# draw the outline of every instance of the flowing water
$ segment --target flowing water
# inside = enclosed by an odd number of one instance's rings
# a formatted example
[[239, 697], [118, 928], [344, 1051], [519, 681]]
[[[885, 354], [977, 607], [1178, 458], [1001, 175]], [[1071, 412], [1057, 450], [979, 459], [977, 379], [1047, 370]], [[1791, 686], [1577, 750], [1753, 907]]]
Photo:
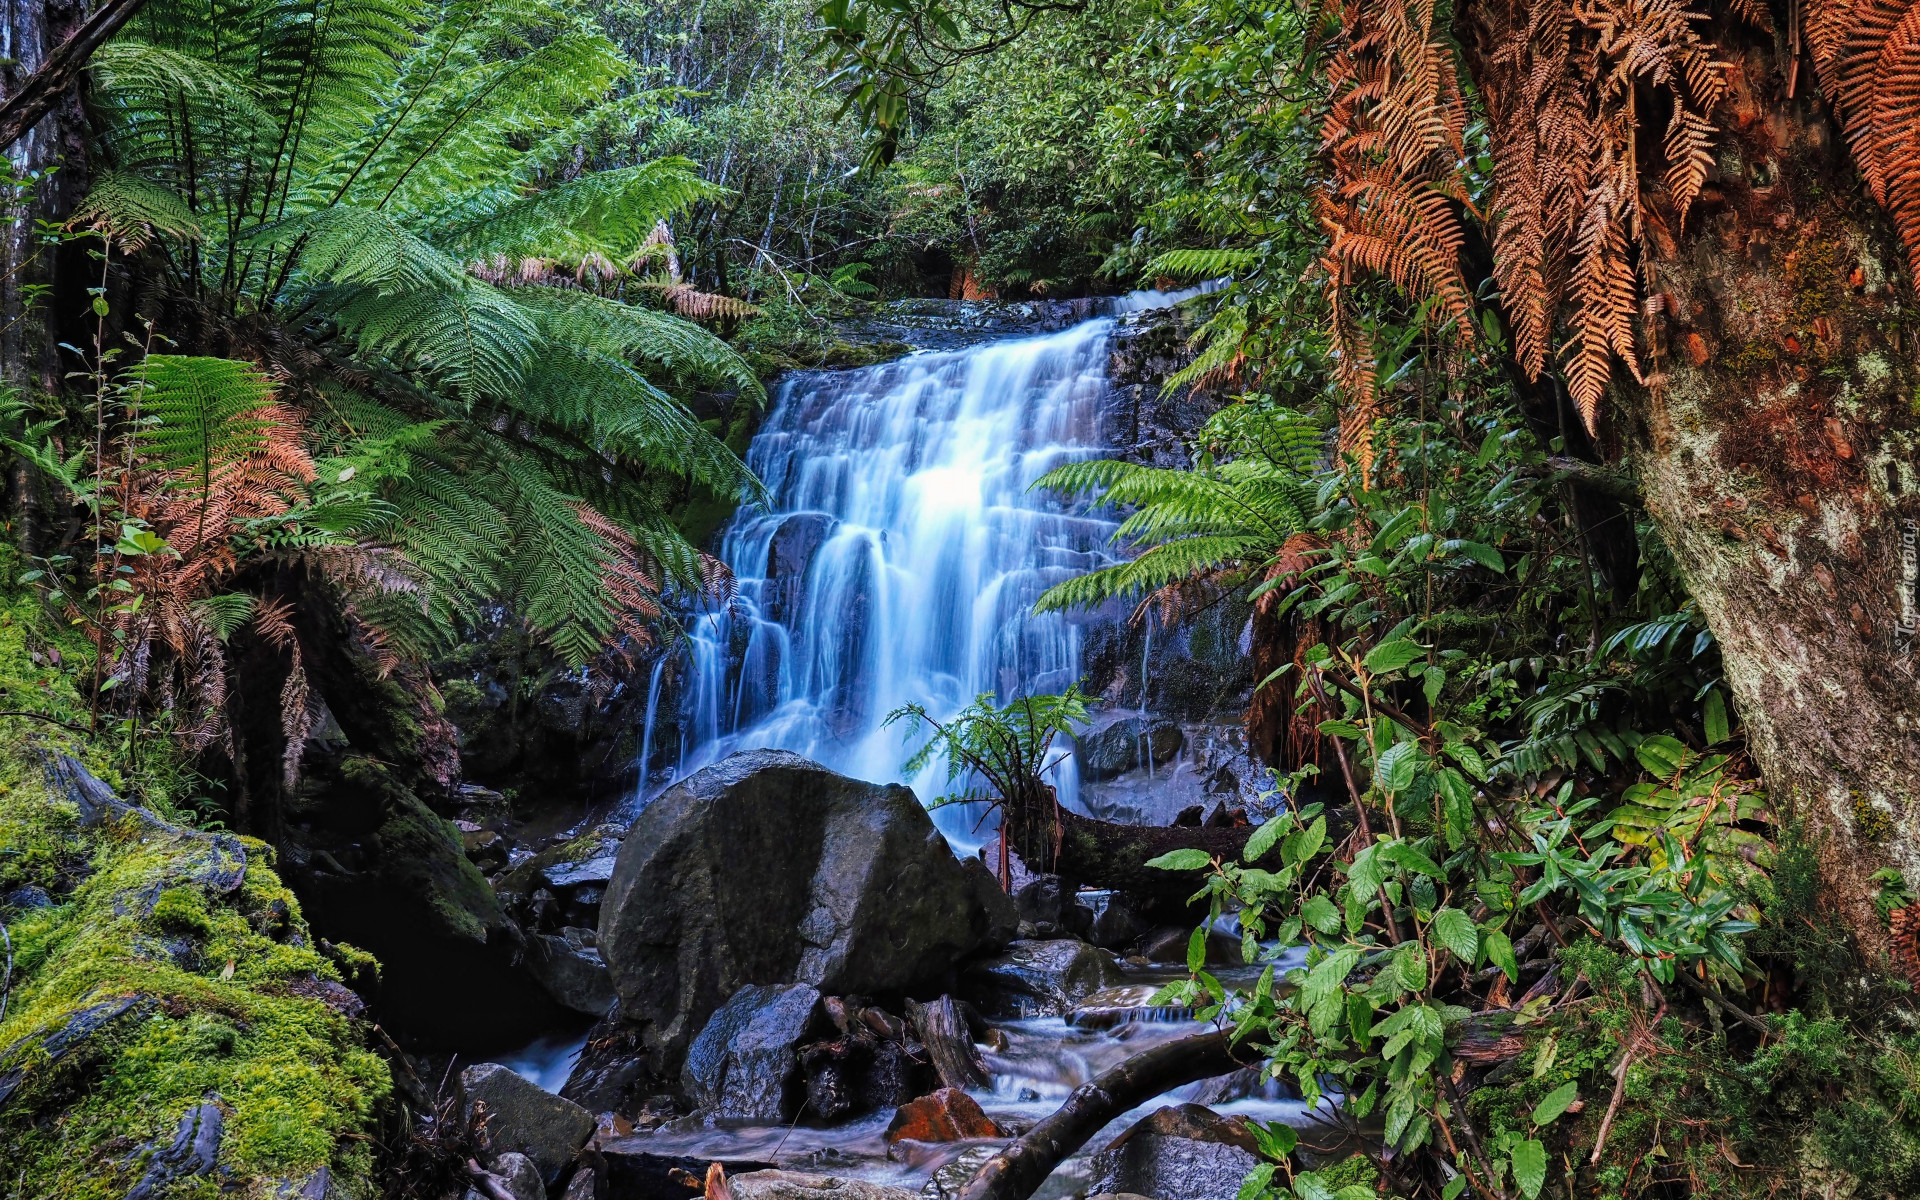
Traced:
[[[1112, 561], [1106, 542], [1115, 525], [1100, 515], [1073, 510], [1030, 486], [1053, 467], [1109, 453], [1100, 428], [1112, 318], [1099, 318], [1051, 335], [1000, 341], [955, 352], [921, 354], [864, 370], [794, 375], [780, 389], [747, 458], [773, 498], [767, 511], [742, 511], [725, 533], [720, 552], [739, 582], [736, 599], [690, 619], [676, 778], [744, 748], [787, 748], [860, 779], [895, 781], [915, 739], [904, 725], [887, 726], [888, 714], [911, 702], [944, 719], [983, 693], [1005, 699], [1062, 690], [1080, 677], [1080, 629], [1065, 616], [1031, 614], [1034, 601], [1049, 585]], [[991, 834], [975, 829], [979, 813], [945, 810], [942, 829], [963, 853]], [[945, 790], [945, 763], [936, 760], [909, 782], [927, 800]], [[1063, 802], [1074, 804], [1077, 780], [1064, 750], [1054, 771]], [[659, 744], [652, 720], [643, 743]]]
[[[665, 784], [741, 749], [787, 748], [861, 779], [895, 781], [916, 739], [886, 716], [911, 703], [943, 720], [977, 697], [1057, 692], [1081, 677], [1081, 629], [1065, 616], [1031, 614], [1038, 594], [1063, 579], [1111, 562], [1111, 518], [1030, 490], [1047, 470], [1111, 453], [1101, 426], [1113, 318], [1102, 317], [1053, 334], [1012, 339], [845, 372], [794, 374], [779, 388], [747, 458], [772, 497], [765, 510], [742, 510], [725, 530], [720, 551], [739, 584], [734, 601], [691, 614], [683, 662], [658, 665], [649, 681], [641, 765], [652, 768], [641, 801]], [[1190, 1010], [1151, 1008], [1145, 1001], [1173, 972], [1129, 968], [1132, 986], [1072, 1015], [999, 1022], [1000, 1048], [983, 1053], [994, 1081], [974, 1094], [988, 1113], [1020, 1129], [1052, 1113], [1072, 1089], [1149, 1045], [1199, 1030]], [[887, 1154], [885, 1111], [830, 1127], [675, 1125], [625, 1140], [635, 1152], [777, 1162], [789, 1167], [919, 1186], [978, 1142]], [[1160, 1105], [1197, 1098], [1219, 1111], [1314, 1128], [1331, 1109], [1311, 1110], [1279, 1089], [1209, 1081], [1160, 1098], [1115, 1121], [1058, 1171], [1041, 1196], [1071, 1196], [1084, 1189], [1087, 1154]], [[554, 1090], [581, 1044], [578, 1038], [535, 1043], [509, 1061]], [[955, 849], [968, 854], [994, 832], [964, 805], [935, 812]], [[925, 800], [946, 790], [946, 764], [937, 760], [909, 781]], [[1074, 761], [1062, 750], [1053, 769], [1063, 803], [1076, 804]], [[1117, 311], [1150, 307], [1184, 297], [1137, 294], [1114, 303]], [[677, 688], [662, 688], [673, 668], [682, 674]]]

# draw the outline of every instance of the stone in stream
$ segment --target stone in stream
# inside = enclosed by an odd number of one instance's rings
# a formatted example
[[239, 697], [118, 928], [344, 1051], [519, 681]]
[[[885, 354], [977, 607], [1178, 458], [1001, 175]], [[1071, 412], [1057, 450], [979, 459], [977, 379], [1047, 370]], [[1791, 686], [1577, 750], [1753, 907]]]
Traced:
[[558, 1003], [573, 1011], [596, 1017], [605, 1016], [615, 1001], [610, 975], [595, 945], [596, 936], [593, 930], [568, 925], [557, 934], [537, 934], [529, 937], [524, 959], [528, 971], [546, 992]]
[[1075, 894], [1057, 874], [1034, 874], [1014, 892], [1014, 900], [1019, 913], [1022, 936], [1048, 937], [1069, 936], [1085, 938], [1092, 928], [1094, 919], [1092, 910], [1079, 903]]
[[919, 1194], [910, 1190], [858, 1179], [813, 1175], [781, 1170], [765, 1170], [729, 1177], [728, 1185], [735, 1200], [919, 1200]]
[[1242, 1121], [1226, 1118], [1196, 1103], [1164, 1107], [1138, 1122], [1091, 1159], [1089, 1193], [1132, 1193], [1183, 1200], [1234, 1200], [1248, 1172], [1258, 1163], [1257, 1143]]
[[623, 1020], [639, 1028], [657, 1073], [671, 1073], [714, 1011], [743, 986], [804, 983], [834, 994], [896, 992], [942, 978], [963, 955], [1006, 943], [1018, 917], [978, 860], [959, 861], [909, 788], [855, 781], [786, 751], [760, 750], [733, 755], [666, 790], [637, 817], [624, 839], [601, 906], [598, 949], [610, 968]]
[[697, 1107], [724, 1118], [739, 1118], [772, 1123], [785, 1121], [799, 1108], [800, 1092], [796, 1084], [798, 1062], [797, 1047], [817, 1025], [820, 993], [809, 984], [747, 986], [741, 989], [713, 1015], [689, 1049], [681, 1074], [683, 1090]]
[[1065, 1015], [1083, 998], [1121, 981], [1121, 974], [1109, 954], [1087, 943], [1072, 939], [1014, 942], [1004, 954], [972, 963], [963, 974], [963, 991], [988, 1016], [1003, 1017]]
[[527, 1155], [516, 1152], [508, 1152], [498, 1156], [490, 1166], [491, 1173], [504, 1179], [506, 1189], [515, 1200], [547, 1200], [547, 1194], [540, 1170]]
[[942, 1088], [930, 1094], [902, 1105], [896, 1112], [884, 1135], [889, 1146], [903, 1140], [938, 1143], [1002, 1136], [1002, 1131], [969, 1094], [956, 1088]]
[[592, 1115], [572, 1102], [547, 1092], [505, 1066], [483, 1062], [462, 1071], [463, 1113], [469, 1122], [484, 1114], [487, 1143], [494, 1154], [517, 1152], [532, 1160], [546, 1182], [555, 1180], [593, 1133], [596, 1124]]

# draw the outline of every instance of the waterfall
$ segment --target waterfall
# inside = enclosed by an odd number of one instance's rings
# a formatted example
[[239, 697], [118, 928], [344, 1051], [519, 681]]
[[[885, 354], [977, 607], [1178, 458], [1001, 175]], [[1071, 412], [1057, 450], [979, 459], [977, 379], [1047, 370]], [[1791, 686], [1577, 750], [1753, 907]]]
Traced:
[[[1041, 475], [1061, 464], [1111, 452], [1101, 429], [1111, 318], [1099, 318], [1050, 335], [1000, 341], [952, 352], [925, 353], [862, 370], [792, 375], [778, 390], [747, 458], [773, 498], [768, 510], [742, 510], [725, 531], [719, 551], [739, 583], [735, 601], [690, 615], [679, 717], [683, 730], [676, 777], [744, 748], [785, 747], [860, 779], [894, 781], [918, 739], [884, 718], [909, 701], [944, 719], [983, 693], [1000, 699], [1062, 690], [1081, 677], [1080, 629], [1065, 616], [1030, 613], [1038, 594], [1065, 578], [1114, 561], [1105, 546], [1114, 523], [1028, 489]], [[943, 808], [936, 817], [962, 851], [991, 836], [977, 812]], [[936, 761], [910, 782], [926, 801], [947, 791], [945, 762]], [[1062, 746], [1054, 772], [1063, 803], [1076, 803], [1075, 765]]]

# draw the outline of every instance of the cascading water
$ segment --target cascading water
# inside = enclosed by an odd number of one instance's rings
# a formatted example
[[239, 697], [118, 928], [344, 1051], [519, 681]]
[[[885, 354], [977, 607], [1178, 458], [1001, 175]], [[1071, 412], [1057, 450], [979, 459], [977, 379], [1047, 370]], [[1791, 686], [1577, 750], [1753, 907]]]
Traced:
[[[1054, 334], [912, 357], [868, 369], [794, 376], [782, 386], [747, 458], [773, 498], [768, 511], [743, 511], [726, 531], [720, 551], [739, 582], [736, 600], [690, 618], [677, 777], [743, 748], [790, 749], [858, 778], [893, 781], [914, 740], [907, 728], [885, 725], [887, 714], [911, 701], [944, 719], [981, 694], [1011, 697], [1062, 690], [1080, 677], [1080, 630], [1062, 615], [1032, 615], [1034, 600], [1053, 583], [1105, 563], [1112, 522], [1071, 510], [1029, 486], [1054, 466], [1107, 453], [1100, 427], [1112, 319], [1102, 317]], [[976, 814], [947, 810], [940, 816], [948, 836], [964, 850], [980, 841]], [[946, 764], [937, 761], [911, 783], [928, 799], [944, 790]], [[1075, 803], [1073, 762], [1062, 755], [1055, 778], [1063, 803]], [[651, 720], [643, 742], [656, 745]]]

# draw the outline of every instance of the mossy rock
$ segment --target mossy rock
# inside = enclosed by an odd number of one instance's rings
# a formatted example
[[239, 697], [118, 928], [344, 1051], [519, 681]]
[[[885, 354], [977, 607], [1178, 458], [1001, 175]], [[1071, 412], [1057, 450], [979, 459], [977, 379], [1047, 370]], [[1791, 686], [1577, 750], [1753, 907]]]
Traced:
[[42, 850], [58, 865], [55, 905], [14, 914], [8, 926], [15, 950], [15, 976], [0, 1039], [0, 1154], [10, 1197], [119, 1200], [147, 1170], [151, 1147], [169, 1144], [183, 1119], [205, 1103], [218, 1106], [217, 1182], [208, 1176], [177, 1182], [169, 1194], [272, 1194], [282, 1184], [330, 1171], [341, 1196], [373, 1195], [370, 1133], [393, 1084], [334, 962], [317, 950], [297, 901], [272, 868], [272, 851], [258, 840], [202, 833], [119, 803], [88, 813], [45, 779], [56, 749], [0, 746], [0, 851]]

